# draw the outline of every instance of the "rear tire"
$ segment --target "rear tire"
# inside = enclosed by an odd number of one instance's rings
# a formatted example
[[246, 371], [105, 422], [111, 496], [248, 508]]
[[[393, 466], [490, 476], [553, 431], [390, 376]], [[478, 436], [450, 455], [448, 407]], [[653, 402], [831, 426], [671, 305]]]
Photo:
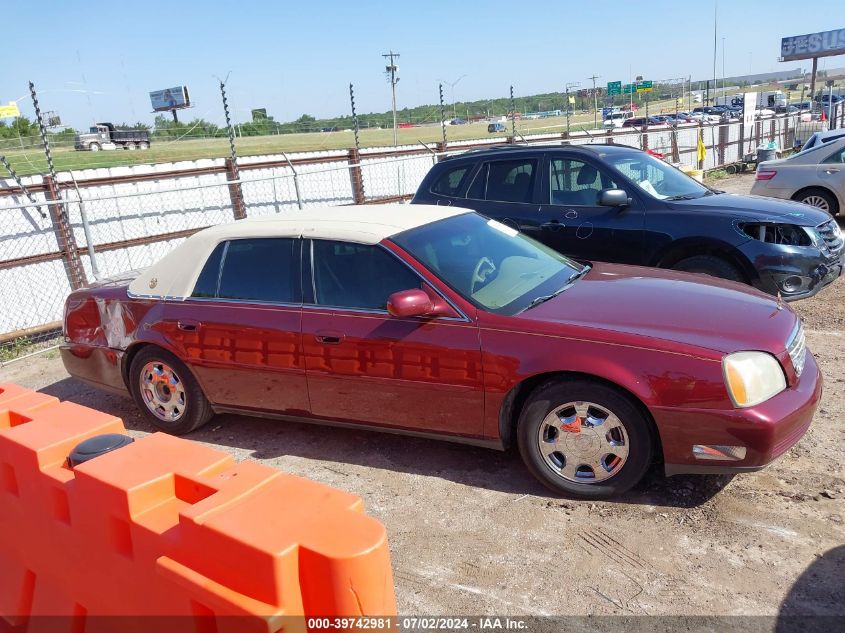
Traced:
[[130, 142], [125, 144], [125, 149], [132, 151], [136, 149], [136, 144], [133, 142]]
[[145, 142], [143, 141], [139, 143], [139, 148], [143, 150], [148, 149], [149, 149], [150, 146], [148, 142]]
[[519, 451], [529, 471], [542, 483], [556, 493], [584, 499], [603, 499], [624, 493], [640, 481], [651, 463], [654, 442], [650, 423], [631, 399], [611, 386], [584, 379], [561, 380], [553, 379], [538, 386], [528, 398], [520, 414], [517, 431]]
[[737, 282], [744, 283], [745, 281], [739, 270], [733, 265], [722, 258], [710, 255], [701, 255], [687, 258], [680, 261], [673, 265], [672, 269], [677, 271], [708, 274], [714, 277]]
[[214, 415], [211, 406], [190, 370], [173, 354], [155, 346], [144, 347], [133, 359], [129, 371], [129, 385], [130, 391], [143, 416], [154, 425], [165, 432], [175, 435], [184, 435], [202, 426]]
[[799, 202], [813, 206], [835, 217], [839, 212], [838, 200], [829, 192], [820, 188], [810, 188], [798, 192], [792, 199]]

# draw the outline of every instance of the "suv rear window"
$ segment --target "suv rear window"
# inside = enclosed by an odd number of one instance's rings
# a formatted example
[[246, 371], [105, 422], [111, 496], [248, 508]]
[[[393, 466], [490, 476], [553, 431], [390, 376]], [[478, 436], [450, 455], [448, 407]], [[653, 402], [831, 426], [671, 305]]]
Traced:
[[457, 167], [447, 171], [432, 184], [430, 191], [433, 193], [448, 196], [456, 196], [460, 190], [470, 170], [470, 166]]

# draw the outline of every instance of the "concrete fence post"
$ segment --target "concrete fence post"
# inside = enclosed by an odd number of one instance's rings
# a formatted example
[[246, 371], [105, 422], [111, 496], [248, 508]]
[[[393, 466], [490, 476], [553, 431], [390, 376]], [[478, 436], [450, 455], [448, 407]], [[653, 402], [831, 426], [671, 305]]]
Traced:
[[61, 254], [67, 277], [72, 289], [75, 290], [87, 284], [87, 279], [83, 268], [74, 234], [62, 204], [59, 190], [55, 179], [49, 175], [44, 175], [43, 180], [45, 187], [44, 195], [47, 200], [52, 224]]
[[641, 132], [640, 136], [640, 140], [641, 150], [645, 151], [649, 149], [648, 132], [648, 126], [644, 125]]
[[365, 201], [365, 195], [362, 172], [360, 164], [360, 156], [359, 151], [355, 148], [351, 148], [348, 152], [348, 159], [351, 183], [353, 194], [353, 199], [356, 204], [363, 204]]
[[435, 144], [437, 154], [436, 161], [438, 162], [444, 158], [444, 155], [447, 150], [447, 142], [439, 142]]
[[673, 128], [670, 134], [671, 151], [672, 157], [673, 162], [678, 163], [680, 162], [680, 158], [678, 137], [678, 133], [677, 128]]
[[726, 164], [727, 152], [727, 144], [729, 136], [729, 132], [728, 125], [720, 125], [717, 150], [719, 165], [723, 166]]
[[246, 213], [241, 184], [239, 180], [239, 174], [235, 164], [232, 158], [225, 158], [225, 168], [227, 176], [228, 186], [232, 207], [234, 219], [238, 220], [247, 218]]

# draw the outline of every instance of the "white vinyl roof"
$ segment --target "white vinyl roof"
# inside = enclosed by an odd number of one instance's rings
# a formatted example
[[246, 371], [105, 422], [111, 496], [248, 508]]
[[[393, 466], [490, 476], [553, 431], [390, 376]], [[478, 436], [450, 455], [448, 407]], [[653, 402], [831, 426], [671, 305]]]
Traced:
[[428, 205], [387, 204], [383, 205], [360, 205], [311, 208], [285, 212], [275, 215], [237, 221], [204, 229], [188, 238], [158, 262], [143, 271], [129, 286], [129, 295], [141, 297], [183, 299], [191, 295], [197, 279], [209, 255], [220, 242], [235, 239], [281, 237], [334, 240], [365, 244], [375, 244], [392, 235], [446, 218], [472, 212], [465, 208]]

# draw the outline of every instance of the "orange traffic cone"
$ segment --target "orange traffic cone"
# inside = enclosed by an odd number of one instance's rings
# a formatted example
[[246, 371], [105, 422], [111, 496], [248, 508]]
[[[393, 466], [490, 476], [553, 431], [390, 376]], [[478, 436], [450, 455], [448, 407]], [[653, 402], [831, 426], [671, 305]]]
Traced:
[[820, 119], [821, 122], [826, 122], [827, 120], [827, 118], [824, 110], [822, 108]]

